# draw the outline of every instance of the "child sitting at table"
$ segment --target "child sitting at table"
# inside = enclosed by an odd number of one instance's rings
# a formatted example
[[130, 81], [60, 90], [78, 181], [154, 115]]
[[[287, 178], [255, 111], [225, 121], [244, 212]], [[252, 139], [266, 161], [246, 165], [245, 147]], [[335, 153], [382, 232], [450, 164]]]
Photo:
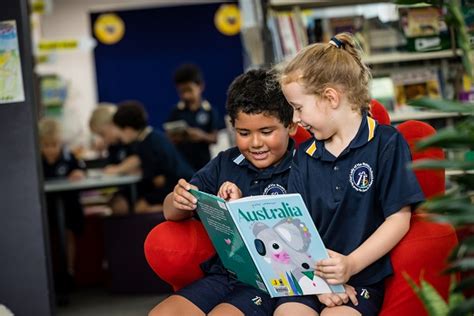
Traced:
[[142, 173], [142, 180], [139, 184], [138, 188], [139, 194], [138, 200], [135, 204], [135, 212], [151, 212], [162, 211], [162, 207], [163, 201], [167, 194], [173, 191], [174, 186], [180, 178], [190, 179], [193, 174], [193, 170], [181, 156], [173, 145], [169, 140], [164, 133], [154, 130], [148, 125], [147, 118], [147, 114], [142, 104], [137, 101], [126, 101], [119, 104], [117, 111], [113, 117], [113, 122], [118, 128], [120, 132], [120, 137], [123, 143], [128, 144], [135, 143], [134, 149], [139, 159], [139, 163]]
[[[79, 234], [83, 231], [84, 219], [83, 211], [79, 201], [79, 197], [77, 192], [71, 191], [72, 192], [52, 193], [46, 194], [46, 206], [54, 251], [56, 244], [61, 244], [59, 233], [59, 216], [64, 216], [66, 229], [66, 244], [67, 258], [61, 258], [67, 260], [67, 265], [57, 263], [60, 258], [53, 260], [53, 270], [56, 271], [54, 278], [57, 293], [67, 293], [69, 289], [72, 276], [74, 273], [75, 249], [75, 236]], [[49, 180], [61, 178], [66, 178], [72, 181], [83, 179], [85, 176], [84, 170], [85, 166], [83, 162], [77, 159], [64, 147], [61, 135], [61, 130], [59, 122], [51, 118], [43, 118], [39, 123], [39, 140], [42, 162], [42, 166], [45, 180]], [[58, 200], [56, 194], [61, 194], [61, 200], [64, 204], [64, 214], [59, 214], [60, 210], [55, 202]]]
[[[94, 134], [100, 137], [107, 151], [106, 164], [103, 172], [107, 174], [132, 174], [140, 172], [139, 166], [140, 162], [138, 156], [135, 154], [131, 145], [122, 143], [120, 139], [120, 133], [118, 129], [113, 123], [112, 119], [117, 109], [116, 105], [108, 103], [101, 103], [93, 112], [89, 121], [89, 127]], [[110, 208], [114, 214], [124, 214], [128, 213], [130, 208], [129, 204], [130, 198], [130, 193], [126, 190], [120, 190], [114, 194], [109, 203]]]

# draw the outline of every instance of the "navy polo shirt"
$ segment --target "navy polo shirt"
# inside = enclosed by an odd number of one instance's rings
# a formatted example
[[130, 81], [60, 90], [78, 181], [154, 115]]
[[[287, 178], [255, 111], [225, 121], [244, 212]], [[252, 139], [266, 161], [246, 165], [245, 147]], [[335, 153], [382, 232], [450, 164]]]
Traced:
[[119, 164], [128, 157], [132, 155], [133, 155], [132, 145], [128, 145], [121, 143], [123, 142], [118, 142], [118, 143], [110, 145], [108, 148], [107, 164]]
[[[317, 228], [327, 248], [343, 254], [348, 255], [368, 239], [387, 217], [399, 211], [402, 207], [417, 204], [425, 199], [414, 174], [406, 165], [412, 160], [409, 148], [402, 136], [391, 126], [379, 125], [371, 118], [364, 115], [357, 135], [343, 152], [337, 158], [325, 149], [324, 142], [312, 139], [302, 144], [296, 155], [290, 174], [288, 186], [290, 192], [297, 192], [301, 194], [309, 210]], [[348, 283], [354, 286], [363, 286], [379, 282], [392, 273], [392, 269], [389, 257], [387, 254], [351, 278]]]
[[46, 159], [42, 155], [42, 164], [44, 176], [45, 179], [64, 178], [68, 176], [74, 170], [78, 169], [85, 170], [85, 163], [81, 160], [77, 160], [70, 152], [63, 148], [59, 157], [53, 164], [49, 164]]
[[[185, 120], [189, 127], [198, 128], [208, 133], [218, 130], [218, 116], [216, 112], [209, 103], [208, 101], [203, 101], [201, 106], [198, 110], [192, 111], [185, 106], [184, 102], [180, 102], [173, 108], [167, 121]], [[205, 142], [194, 142], [185, 140], [177, 145], [177, 148], [183, 156], [195, 170], [199, 170], [209, 162], [210, 156], [209, 143]]]
[[174, 146], [162, 132], [152, 130], [142, 141], [136, 143], [134, 149], [140, 159], [142, 172], [142, 178], [146, 180], [150, 180], [159, 175], [164, 175], [169, 177], [172, 181], [176, 181], [180, 178], [190, 179], [193, 173], [193, 172], [189, 165], [185, 162]]
[[220, 187], [224, 182], [229, 181], [237, 185], [242, 192], [243, 196], [274, 194], [282, 194], [287, 193], [287, 183], [293, 155], [293, 149], [294, 145], [292, 140], [290, 140], [289, 149], [283, 159], [277, 164], [264, 169], [258, 169], [251, 164], [240, 152], [236, 146], [220, 153], [203, 168], [195, 174], [190, 182], [195, 185], [202, 191], [213, 194], [217, 194]]

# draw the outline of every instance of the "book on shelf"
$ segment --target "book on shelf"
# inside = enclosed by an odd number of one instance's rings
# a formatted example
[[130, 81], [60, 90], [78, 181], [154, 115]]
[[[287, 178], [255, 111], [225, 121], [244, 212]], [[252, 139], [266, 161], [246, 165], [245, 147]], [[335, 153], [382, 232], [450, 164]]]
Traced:
[[319, 260], [325, 259], [329, 257], [326, 249], [300, 194], [267, 195], [246, 197], [228, 202], [214, 195], [194, 190], [189, 190], [197, 199], [197, 212], [223, 264], [230, 274], [242, 282], [250, 285], [267, 293], [272, 297], [344, 292], [343, 285], [329, 285], [326, 281], [315, 274], [315, 263]]
[[415, 109], [406, 105], [408, 101], [422, 97], [429, 97], [433, 99], [438, 99], [442, 98], [441, 80], [440, 79], [439, 69], [435, 68], [416, 68], [409, 71], [402, 71], [392, 74], [391, 77], [394, 83], [395, 95], [396, 102], [395, 111], [412, 111]]

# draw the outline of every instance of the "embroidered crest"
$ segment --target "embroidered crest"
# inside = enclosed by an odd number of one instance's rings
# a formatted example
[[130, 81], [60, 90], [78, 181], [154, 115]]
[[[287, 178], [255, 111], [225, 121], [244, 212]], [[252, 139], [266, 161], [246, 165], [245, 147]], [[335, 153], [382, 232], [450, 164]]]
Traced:
[[210, 117], [209, 113], [204, 111], [200, 111], [196, 116], [196, 122], [200, 125], [205, 125], [209, 122], [210, 118]]
[[366, 192], [371, 186], [373, 182], [373, 173], [372, 169], [369, 164], [365, 163], [359, 163], [355, 165], [351, 170], [349, 179], [351, 184], [354, 189], [360, 192]]
[[262, 303], [262, 298], [258, 296], [257, 296], [252, 299], [252, 300], [254, 304], [260, 306]]
[[56, 171], [56, 175], [59, 176], [66, 176], [66, 175], [68, 171], [68, 166], [65, 164], [61, 164], [57, 166]]
[[264, 189], [263, 194], [264, 195], [274, 195], [285, 194], [287, 193], [286, 189], [282, 186], [278, 184], [270, 184]]
[[365, 299], [369, 299], [370, 298], [370, 294], [368, 290], [364, 288], [363, 288], [360, 295]]

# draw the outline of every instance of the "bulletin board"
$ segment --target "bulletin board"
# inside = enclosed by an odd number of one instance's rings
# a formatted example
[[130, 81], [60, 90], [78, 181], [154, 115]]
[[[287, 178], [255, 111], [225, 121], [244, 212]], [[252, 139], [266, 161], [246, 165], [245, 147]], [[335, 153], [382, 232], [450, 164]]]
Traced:
[[[117, 102], [129, 99], [135, 99], [143, 102], [149, 114], [150, 124], [160, 129], [172, 107], [177, 103], [178, 99], [173, 82], [173, 73], [181, 63], [195, 63], [203, 70], [206, 87], [203, 95], [218, 111], [222, 117], [225, 113], [226, 91], [232, 80], [243, 71], [243, 51], [239, 33], [231, 36], [219, 32], [214, 25], [214, 15], [221, 5], [220, 3], [152, 8], [111, 12], [119, 18], [116, 23], [119, 31], [124, 33], [115, 44], [107, 44], [99, 41], [94, 51], [99, 100], [105, 102]], [[98, 17], [106, 12], [95, 12], [90, 15], [92, 31]], [[120, 26], [123, 20], [123, 31]]]

